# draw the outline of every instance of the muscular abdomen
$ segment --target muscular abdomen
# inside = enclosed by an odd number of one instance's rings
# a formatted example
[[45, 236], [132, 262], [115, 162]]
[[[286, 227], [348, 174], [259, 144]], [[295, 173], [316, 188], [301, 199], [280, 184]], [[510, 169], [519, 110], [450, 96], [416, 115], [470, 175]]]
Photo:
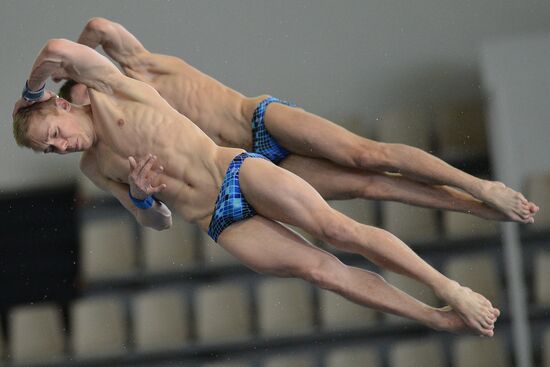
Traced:
[[165, 168], [155, 185], [163, 183], [167, 185], [166, 190], [157, 196], [169, 206], [189, 221], [198, 221], [211, 215], [225, 169], [217, 158], [219, 149], [200, 129], [172, 108], [155, 92], [146, 102], [94, 95], [91, 96], [94, 116], [99, 143], [95, 149], [105, 176], [126, 182], [130, 169], [129, 164], [125, 164], [130, 156], [143, 160], [149, 153], [158, 156], [157, 163], [152, 169], [158, 169], [161, 164]]
[[[250, 116], [248, 116], [249, 104], [254, 103], [243, 95], [180, 60], [171, 60], [174, 64], [168, 73], [155, 75], [150, 84], [179, 112], [187, 117], [203, 131], [217, 144], [222, 146], [248, 149], [252, 146], [251, 125]], [[157, 56], [163, 60], [166, 56]]]

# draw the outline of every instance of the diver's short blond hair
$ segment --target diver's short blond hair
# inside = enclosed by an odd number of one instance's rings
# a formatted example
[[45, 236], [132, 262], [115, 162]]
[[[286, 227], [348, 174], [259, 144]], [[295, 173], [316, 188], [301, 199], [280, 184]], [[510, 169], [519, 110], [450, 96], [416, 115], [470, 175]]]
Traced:
[[31, 121], [31, 117], [40, 116], [45, 116], [55, 108], [55, 104], [56, 96], [44, 102], [38, 102], [26, 107], [22, 108], [14, 115], [13, 122], [13, 132], [14, 138], [18, 146], [30, 148], [31, 146], [31, 141], [28, 136], [28, 132]]

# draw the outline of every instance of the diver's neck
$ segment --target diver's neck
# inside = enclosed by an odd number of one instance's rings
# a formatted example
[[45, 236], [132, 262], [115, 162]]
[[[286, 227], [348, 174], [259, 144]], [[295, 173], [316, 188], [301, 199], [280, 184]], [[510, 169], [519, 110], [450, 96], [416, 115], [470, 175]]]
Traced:
[[89, 130], [93, 140], [92, 147], [96, 146], [98, 139], [94, 122], [93, 115], [93, 111], [91, 107], [91, 103], [86, 105], [77, 106], [73, 107], [74, 114], [75, 112], [84, 124]]

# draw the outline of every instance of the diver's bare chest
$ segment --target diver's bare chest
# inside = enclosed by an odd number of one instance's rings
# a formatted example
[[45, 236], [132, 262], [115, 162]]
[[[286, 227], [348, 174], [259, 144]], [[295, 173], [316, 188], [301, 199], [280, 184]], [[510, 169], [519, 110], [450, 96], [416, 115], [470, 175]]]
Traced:
[[133, 116], [129, 118], [128, 116], [113, 116], [111, 121], [104, 121], [98, 132], [98, 139], [101, 143], [100, 155], [110, 156], [109, 160], [119, 160], [122, 158], [127, 161], [128, 157], [132, 156], [137, 159], [150, 153], [155, 154], [153, 151], [153, 139], [158, 138], [160, 134], [156, 133], [155, 125], [150, 123], [150, 121], [145, 117], [141, 120]]
[[95, 155], [98, 169], [103, 176], [120, 183], [128, 183], [128, 176], [130, 172], [130, 164], [128, 158], [131, 154], [121, 154], [115, 151], [109, 146], [99, 143], [94, 152]]

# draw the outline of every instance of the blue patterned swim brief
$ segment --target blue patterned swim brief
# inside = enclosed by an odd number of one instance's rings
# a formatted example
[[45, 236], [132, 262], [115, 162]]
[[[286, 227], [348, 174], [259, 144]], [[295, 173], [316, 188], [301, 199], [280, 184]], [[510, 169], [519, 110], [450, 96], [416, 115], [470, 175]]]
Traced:
[[245, 159], [250, 158], [257, 158], [268, 159], [260, 154], [244, 152], [236, 156], [231, 162], [227, 170], [216, 201], [215, 208], [208, 230], [208, 234], [213, 240], [217, 242], [218, 238], [224, 229], [233, 223], [239, 221], [252, 217], [257, 213], [245, 199], [241, 192], [239, 180], [239, 174], [241, 166]]
[[270, 96], [259, 103], [253, 114], [252, 122], [253, 152], [261, 154], [268, 158], [273, 163], [277, 164], [289, 154], [289, 152], [278, 144], [276, 140], [271, 136], [265, 127], [264, 120], [265, 112], [268, 105], [274, 102], [283, 104], [294, 107], [295, 105], [289, 103], [289, 102]]

